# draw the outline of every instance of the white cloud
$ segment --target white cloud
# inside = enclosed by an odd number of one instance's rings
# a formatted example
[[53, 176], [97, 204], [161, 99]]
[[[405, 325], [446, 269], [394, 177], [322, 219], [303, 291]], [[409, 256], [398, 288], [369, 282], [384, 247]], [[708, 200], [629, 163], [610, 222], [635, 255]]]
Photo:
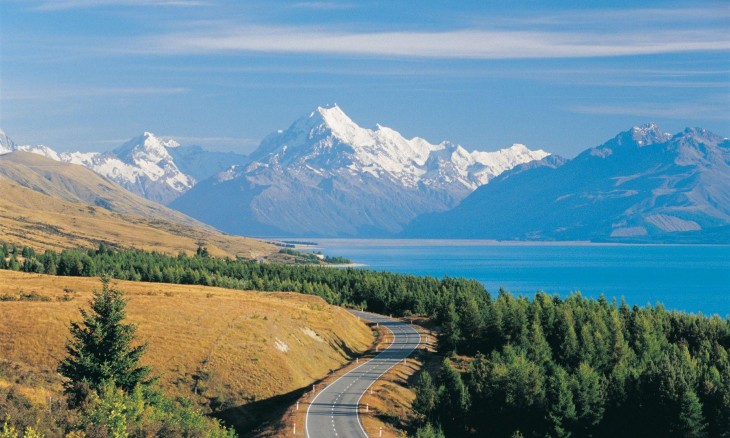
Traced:
[[47, 11], [71, 9], [78, 9], [102, 7], [115, 6], [161, 6], [184, 7], [202, 6], [207, 4], [207, 1], [193, 0], [53, 0], [51, 1], [43, 1], [35, 8], [36, 10]]
[[353, 3], [349, 3], [341, 1], [306, 1], [302, 2], [297, 2], [290, 7], [297, 9], [327, 10], [339, 10], [352, 9], [356, 7]]
[[728, 114], [727, 108], [720, 105], [689, 103], [678, 103], [674, 104], [638, 104], [616, 105], [605, 104], [589, 105], [578, 105], [568, 108], [570, 111], [582, 114], [634, 116], [648, 119], [661, 118], [692, 120], [727, 120]]
[[715, 20], [727, 20], [730, 16], [730, 9], [725, 5], [706, 6], [698, 5], [697, 7], [687, 8], [673, 7], [660, 8], [598, 9], [584, 10], [564, 10], [553, 13], [541, 13], [537, 15], [532, 15], [512, 17], [496, 17], [500, 22], [516, 24], [522, 26], [537, 26], [582, 27], [591, 26], [598, 27], [630, 25], [634, 27], [655, 26], [663, 26], [671, 23], [685, 26], [690, 22], [709, 22]]
[[77, 97], [121, 96], [136, 95], [168, 95], [185, 93], [189, 91], [187, 88], [180, 87], [164, 88], [146, 87], [136, 88], [96, 88], [92, 87], [84, 88], [56, 88], [43, 90], [35, 88], [31, 89], [12, 89], [9, 87], [5, 90], [5, 84], [3, 84], [2, 100], [36, 100], [43, 101], [48, 100], [65, 99]]
[[730, 41], [721, 30], [711, 28], [698, 30], [656, 29], [612, 33], [508, 30], [486, 30], [474, 29], [432, 32], [348, 32], [299, 27], [218, 24], [201, 30], [194, 30], [151, 37], [128, 49], [137, 52], [177, 55], [249, 52], [282, 53], [303, 53], [335, 55], [457, 59], [518, 59], [606, 57], [708, 51], [730, 51]]

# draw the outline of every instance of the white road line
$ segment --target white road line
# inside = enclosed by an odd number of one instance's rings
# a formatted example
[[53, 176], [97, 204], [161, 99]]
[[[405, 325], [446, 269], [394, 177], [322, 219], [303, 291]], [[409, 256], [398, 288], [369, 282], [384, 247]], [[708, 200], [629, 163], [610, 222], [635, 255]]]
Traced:
[[[365, 377], [365, 374], [373, 371], [382, 366], [387, 366], [387, 368], [363, 390], [355, 405], [356, 420], [364, 436], [368, 436], [360, 420], [359, 411], [359, 405], [363, 396], [366, 394], [368, 389], [386, 373], [401, 362], [403, 358], [381, 358], [384, 354], [396, 346], [396, 334], [405, 336], [405, 340], [400, 340], [397, 344], [407, 343], [411, 342], [412, 333], [407, 333], [404, 327], [412, 329], [418, 336], [418, 342], [404, 357], [410, 356], [420, 345], [422, 341], [421, 335], [411, 326], [405, 323], [401, 323], [395, 326], [395, 331], [391, 330], [387, 325], [384, 325], [393, 337], [393, 342], [384, 350], [374, 358], [363, 363], [337, 379], [329, 385], [321, 390], [312, 400], [307, 410], [305, 425], [305, 432], [307, 437], [310, 437], [309, 428], [309, 419], [311, 407], [316, 403], [316, 401], [326, 389], [333, 386], [341, 379], [347, 376], [352, 377], [353, 374], [361, 371], [360, 368], [366, 365], [370, 365], [366, 372], [357, 377], [354, 381], [349, 384], [347, 390], [357, 381], [361, 378]], [[341, 392], [335, 399], [335, 403], [343, 396], [345, 392]], [[335, 436], [338, 436], [334, 424], [334, 416], [332, 415], [333, 428], [335, 431]], [[337, 403], [332, 405], [332, 413]], [[377, 321], [378, 322], [387, 322], [387, 320]]]

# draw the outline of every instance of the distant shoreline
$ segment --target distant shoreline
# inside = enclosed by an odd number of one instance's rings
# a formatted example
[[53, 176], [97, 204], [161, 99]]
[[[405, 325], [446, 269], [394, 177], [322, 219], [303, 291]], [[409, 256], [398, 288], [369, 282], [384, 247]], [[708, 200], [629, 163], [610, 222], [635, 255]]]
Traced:
[[327, 264], [315, 265], [318, 266], [330, 268], [359, 268], [368, 267], [369, 265], [361, 263], [357, 263], [353, 262], [354, 263], [342, 264]]
[[[296, 244], [295, 248], [310, 249], [321, 249], [325, 247], [327, 242], [349, 243], [364, 246], [391, 246], [395, 245], [416, 247], [421, 246], [594, 246], [598, 247], [605, 246], [707, 246], [730, 246], [726, 243], [660, 243], [616, 242], [572, 241], [539, 241], [472, 239], [439, 239], [395, 238], [329, 238], [304, 237], [295, 240], [306, 240], [308, 244]], [[265, 239], [283, 241], [290, 239], [270, 238]], [[255, 239], [264, 239], [255, 237]]]

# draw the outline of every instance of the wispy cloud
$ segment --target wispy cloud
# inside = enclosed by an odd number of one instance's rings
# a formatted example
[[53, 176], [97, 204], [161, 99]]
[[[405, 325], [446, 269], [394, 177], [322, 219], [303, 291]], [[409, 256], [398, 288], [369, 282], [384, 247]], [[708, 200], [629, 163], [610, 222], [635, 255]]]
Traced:
[[720, 105], [691, 103], [678, 103], [673, 105], [645, 104], [633, 104], [611, 105], [595, 104], [597, 105], [577, 105], [568, 108], [569, 111], [582, 114], [607, 115], [618, 115], [640, 117], [649, 120], [660, 118], [691, 120], [727, 120], [727, 108]]
[[49, 100], [65, 99], [77, 97], [123, 96], [140, 95], [169, 95], [187, 93], [189, 89], [181, 87], [161, 88], [149, 87], [133, 88], [118, 88], [114, 87], [108, 88], [96, 88], [92, 87], [84, 88], [56, 88], [44, 90], [35, 88], [31, 89], [20, 89], [7, 87], [3, 84], [2, 100], [38, 100], [42, 101]]
[[34, 9], [42, 11], [47, 11], [71, 9], [76, 9], [93, 8], [115, 6], [159, 6], [182, 7], [187, 7], [202, 6], [208, 4], [208, 1], [196, 0], [54, 0], [50, 1], [43, 1]]
[[595, 26], [603, 28], [607, 26], [623, 26], [627, 24], [636, 27], [663, 25], [670, 23], [675, 23], [685, 26], [690, 22], [700, 21], [704, 22], [720, 20], [727, 20], [730, 16], [730, 9], [725, 4], [713, 6], [702, 6], [691, 8], [640, 8], [618, 9], [564, 10], [554, 13], [544, 13], [524, 16], [496, 17], [502, 23], [523, 26], [543, 26], [576, 27]]
[[346, 10], [355, 8], [357, 6], [353, 3], [351, 3], [340, 1], [304, 1], [295, 3], [290, 7], [297, 9], [327, 10]]
[[212, 54], [248, 52], [283, 53], [453, 59], [519, 59], [607, 57], [709, 51], [730, 51], [730, 39], [726, 38], [723, 29], [682, 30], [678, 29], [655, 29], [613, 33], [509, 30], [501, 31], [473, 29], [433, 32], [352, 32], [300, 27], [219, 24], [196, 30], [192, 29], [151, 37], [127, 49], [135, 51], [158, 54], [182, 55], [191, 54]]

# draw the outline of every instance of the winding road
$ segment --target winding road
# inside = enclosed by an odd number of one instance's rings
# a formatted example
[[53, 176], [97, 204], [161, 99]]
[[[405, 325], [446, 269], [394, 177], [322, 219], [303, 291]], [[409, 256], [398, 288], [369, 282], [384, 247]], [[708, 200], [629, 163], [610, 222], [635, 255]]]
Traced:
[[310, 403], [306, 417], [306, 437], [313, 438], [335, 437], [340, 438], [368, 437], [359, 419], [359, 409], [360, 400], [370, 386], [391, 368], [409, 356], [420, 345], [420, 334], [409, 325], [384, 316], [366, 312], [350, 311], [355, 315], [383, 326], [393, 334], [393, 344], [372, 359], [363, 363], [339, 378], [319, 392]]

